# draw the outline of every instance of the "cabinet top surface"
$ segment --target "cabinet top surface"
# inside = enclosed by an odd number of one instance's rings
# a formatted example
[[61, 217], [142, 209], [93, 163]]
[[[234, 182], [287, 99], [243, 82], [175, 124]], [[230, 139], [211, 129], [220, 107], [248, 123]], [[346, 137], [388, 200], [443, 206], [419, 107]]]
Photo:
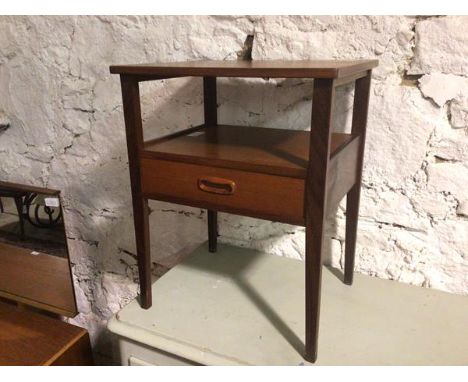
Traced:
[[290, 78], [339, 78], [349, 76], [356, 73], [372, 69], [378, 65], [378, 60], [300, 60], [296, 61], [280, 60], [268, 60], [266, 61], [255, 60], [251, 61], [194, 61], [163, 63], [154, 63], [130, 65], [116, 65], [110, 66], [110, 73], [117, 74], [147, 76], [167, 76], [171, 77], [184, 76], [209, 76], [232, 77], [267, 77]]
[[[250, 249], [218, 244], [218, 253], [210, 253], [206, 244], [186, 254], [183, 261], [152, 285], [153, 305], [149, 310], [142, 309], [136, 299], [126, 306], [108, 325], [111, 331], [145, 346], [167, 352], [192, 361], [208, 365], [290, 365], [307, 364], [302, 358], [304, 339], [304, 300], [305, 296], [304, 263], [298, 260], [255, 251]], [[356, 273], [352, 289], [342, 283], [336, 272], [323, 267], [321, 326], [318, 365], [429, 365], [434, 364], [465, 365], [468, 352], [468, 332], [465, 327], [468, 317], [468, 298]], [[400, 349], [412, 349], [408, 353]]]

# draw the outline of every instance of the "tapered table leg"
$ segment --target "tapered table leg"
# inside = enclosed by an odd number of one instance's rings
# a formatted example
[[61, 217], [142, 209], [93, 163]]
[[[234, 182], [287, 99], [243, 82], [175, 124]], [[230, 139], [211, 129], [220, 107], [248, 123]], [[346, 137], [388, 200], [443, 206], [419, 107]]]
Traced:
[[322, 270], [322, 251], [323, 247], [327, 197], [326, 191], [330, 146], [332, 111], [334, 96], [334, 85], [333, 80], [315, 79], [314, 84], [311, 131], [310, 136], [309, 164], [306, 182], [305, 209], [306, 227], [305, 281], [306, 311], [306, 328], [305, 359], [311, 362], [316, 362], [317, 356]]
[[[217, 81], [216, 77], [203, 77], [204, 112], [205, 125], [214, 127], [217, 123]], [[217, 250], [218, 224], [217, 219], [217, 211], [212, 210], [208, 210], [208, 234], [209, 252], [216, 252]]]
[[345, 257], [344, 276], [344, 283], [350, 285], [352, 284], [353, 280], [354, 269], [355, 251], [358, 219], [360, 192], [360, 185], [355, 184], [347, 194], [346, 211]]
[[209, 247], [209, 251], [213, 253], [217, 251], [217, 238], [218, 234], [217, 223], [217, 211], [208, 210], [208, 227]]
[[127, 142], [128, 156], [132, 195], [134, 222], [140, 286], [140, 294], [141, 306], [146, 309], [152, 306], [151, 283], [151, 265], [150, 242], [148, 201], [143, 195], [141, 185], [141, 179], [139, 163], [139, 153], [143, 146], [143, 132], [141, 118], [141, 113], [139, 89], [139, 85], [138, 81], [122, 74], [121, 82]]
[[320, 309], [321, 281], [322, 277], [322, 271], [321, 252], [323, 233], [323, 228], [312, 227], [306, 227], [306, 288], [305, 292], [306, 302], [306, 331], [305, 354], [304, 358], [310, 362], [315, 362], [317, 358]]
[[356, 170], [356, 182], [347, 195], [346, 222], [345, 255], [344, 283], [351, 285], [353, 281], [356, 244], [358, 222], [359, 208], [363, 161], [367, 120], [371, 80], [371, 71], [368, 71], [368, 75], [355, 81], [355, 89], [353, 113], [352, 128], [352, 134], [360, 136], [358, 160]]
[[149, 215], [148, 200], [141, 197], [137, 197], [137, 200], [133, 200], [134, 221], [136, 242], [138, 263], [138, 267], [140, 283], [140, 303], [142, 307], [146, 309], [152, 306], [151, 274], [150, 234], [149, 233]]

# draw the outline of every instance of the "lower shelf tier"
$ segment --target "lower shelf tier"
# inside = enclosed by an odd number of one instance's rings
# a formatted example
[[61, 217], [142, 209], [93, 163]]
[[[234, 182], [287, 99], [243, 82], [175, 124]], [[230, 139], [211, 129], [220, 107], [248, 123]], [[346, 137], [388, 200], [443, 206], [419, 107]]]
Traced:
[[[299, 178], [305, 178], [309, 159], [309, 152], [310, 132], [306, 131], [227, 125], [201, 125], [169, 136], [146, 142], [142, 154], [144, 158], [181, 161], [187, 163], [212, 166]], [[333, 133], [331, 139], [330, 147], [331, 157], [335, 155], [356, 137], [350, 134]]]

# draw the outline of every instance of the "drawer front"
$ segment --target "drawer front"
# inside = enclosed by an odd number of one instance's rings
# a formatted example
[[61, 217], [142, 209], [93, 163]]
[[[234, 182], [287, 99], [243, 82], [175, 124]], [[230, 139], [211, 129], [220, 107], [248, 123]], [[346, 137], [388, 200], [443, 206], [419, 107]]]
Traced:
[[303, 213], [304, 209], [304, 180], [300, 179], [221, 168], [198, 165], [155, 159], [141, 158], [141, 178], [143, 195], [148, 198], [215, 210], [293, 224], [304, 225]]

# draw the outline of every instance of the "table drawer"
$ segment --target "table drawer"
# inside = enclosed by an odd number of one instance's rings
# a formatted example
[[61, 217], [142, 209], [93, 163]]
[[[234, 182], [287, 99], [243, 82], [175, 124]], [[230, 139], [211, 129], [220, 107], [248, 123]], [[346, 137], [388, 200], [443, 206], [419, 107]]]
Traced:
[[257, 173], [156, 159], [141, 158], [141, 178], [143, 195], [148, 198], [215, 210], [261, 218], [293, 224], [304, 225], [303, 213], [304, 209], [304, 180], [302, 179]]

